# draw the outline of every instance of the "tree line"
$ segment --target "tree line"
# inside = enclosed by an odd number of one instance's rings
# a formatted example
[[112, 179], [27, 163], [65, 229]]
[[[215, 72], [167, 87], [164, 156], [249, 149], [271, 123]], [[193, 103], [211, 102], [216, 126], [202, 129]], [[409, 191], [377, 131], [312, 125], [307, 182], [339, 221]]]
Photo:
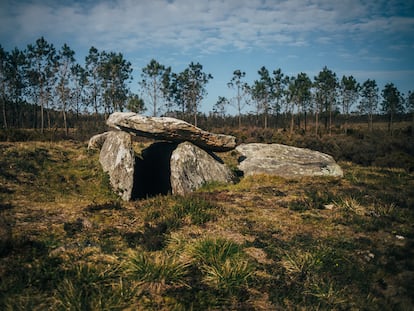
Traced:
[[239, 117], [239, 126], [241, 121], [241, 112], [247, 104], [253, 105], [256, 115], [263, 117], [263, 127], [267, 128], [269, 115], [276, 116], [281, 115], [290, 116], [290, 132], [292, 132], [295, 124], [307, 132], [308, 115], [312, 116], [316, 131], [322, 119], [329, 132], [332, 128], [333, 115], [342, 114], [345, 120], [344, 128], [346, 132], [348, 120], [351, 114], [366, 115], [370, 131], [372, 130], [373, 116], [379, 113], [386, 114], [388, 118], [389, 130], [392, 131], [393, 121], [396, 114], [412, 113], [414, 123], [414, 94], [411, 90], [407, 95], [402, 94], [393, 83], [387, 83], [380, 93], [376, 80], [368, 79], [361, 84], [352, 76], [343, 76], [339, 79], [335, 73], [325, 66], [312, 80], [307, 74], [302, 72], [294, 76], [285, 75], [279, 67], [271, 73], [264, 65], [257, 72], [259, 77], [250, 85], [243, 81], [246, 73], [236, 69], [228, 86], [236, 91], [234, 97], [229, 99], [220, 97], [215, 105], [215, 112], [224, 115], [227, 104], [233, 105], [237, 110]]
[[[138, 83], [140, 94], [133, 94], [129, 85], [132, 80], [132, 70], [131, 63], [125, 59], [122, 53], [100, 51], [94, 47], [90, 48], [82, 66], [75, 60], [75, 52], [66, 43], [58, 50], [41, 36], [34, 44], [29, 44], [23, 51], [16, 48], [11, 51], [5, 51], [0, 44], [0, 97], [2, 114], [0, 124], [2, 128], [22, 128], [26, 127], [38, 129], [43, 133], [44, 129], [61, 124], [67, 135], [69, 129], [68, 116], [75, 119], [86, 115], [91, 115], [107, 117], [111, 112], [127, 110], [140, 113], [147, 111], [154, 116], [164, 115], [178, 117], [192, 122], [197, 125], [203, 100], [207, 94], [206, 86], [213, 76], [203, 71], [203, 65], [192, 62], [182, 72], [174, 73], [171, 68], [164, 65], [153, 59], [142, 69]], [[230, 98], [219, 96], [209, 116], [225, 119], [228, 106], [233, 106], [237, 113], [238, 127], [242, 126], [242, 117], [246, 115], [246, 108], [250, 107], [248, 114], [256, 114], [256, 120], [262, 119], [262, 127], [267, 128], [269, 117], [282, 116], [289, 119], [289, 132], [293, 131], [296, 126], [308, 132], [308, 124], [311, 120], [317, 132], [320, 122], [330, 132], [334, 116], [339, 114], [343, 115], [345, 132], [351, 113], [365, 116], [371, 131], [373, 126], [373, 115], [384, 114], [388, 117], [389, 130], [392, 131], [395, 116], [402, 113], [412, 113], [414, 123], [414, 91], [403, 95], [393, 83], [387, 83], [381, 91], [374, 79], [368, 79], [360, 84], [352, 75], [339, 77], [326, 66], [313, 78], [302, 72], [294, 76], [287, 76], [280, 68], [270, 71], [264, 66], [257, 71], [258, 78], [250, 84], [246, 82], [246, 73], [239, 69], [233, 71], [233, 76], [227, 85], [235, 94]]]

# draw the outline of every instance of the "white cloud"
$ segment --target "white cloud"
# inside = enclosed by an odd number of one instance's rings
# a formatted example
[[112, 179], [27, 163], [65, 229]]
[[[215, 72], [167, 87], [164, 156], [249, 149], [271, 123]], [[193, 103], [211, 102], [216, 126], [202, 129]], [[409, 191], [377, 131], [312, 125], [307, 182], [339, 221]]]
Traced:
[[9, 14], [2, 14], [0, 33], [2, 37], [8, 36], [15, 41], [25, 39], [27, 44], [42, 34], [51, 40], [64, 36], [68, 36], [86, 46], [97, 45], [104, 49], [111, 48], [129, 51], [142, 49], [142, 47], [172, 48], [184, 51], [195, 48], [201, 51], [211, 52], [232, 49], [239, 50], [257, 48], [265, 49], [276, 46], [305, 46], [313, 42], [328, 44], [344, 39], [353, 40], [364, 38], [379, 31], [386, 33], [414, 30], [414, 18], [380, 15], [381, 9], [388, 4], [372, 2], [366, 3], [356, 0], [331, 1], [327, 0], [291, 0], [287, 1], [257, 0], [214, 0], [210, 1], [178, 0], [171, 1], [161, 0], [130, 0], [71, 2], [67, 1], [57, 2], [35, 0], [17, 3], [10, 0], [0, 4], [0, 11], [8, 10]]

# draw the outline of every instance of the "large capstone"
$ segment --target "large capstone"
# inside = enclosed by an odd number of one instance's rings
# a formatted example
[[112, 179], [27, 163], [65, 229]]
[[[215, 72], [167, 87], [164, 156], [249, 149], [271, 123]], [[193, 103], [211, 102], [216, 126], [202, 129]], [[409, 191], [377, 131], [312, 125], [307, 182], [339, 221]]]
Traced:
[[189, 142], [185, 142], [178, 145], [178, 147], [172, 152], [170, 168], [171, 170], [171, 181], [172, 193], [182, 195], [189, 193], [199, 188], [205, 184], [213, 181], [227, 183], [232, 182], [234, 176], [229, 168], [216, 156], [203, 150]]
[[240, 154], [238, 169], [242, 171], [244, 175], [264, 174], [275, 175], [290, 178], [290, 177], [311, 176], [326, 176], [343, 177], [343, 172], [341, 168], [330, 155], [308, 149], [276, 144], [251, 143], [239, 145], [236, 149]]
[[146, 137], [157, 140], [165, 140], [178, 143], [186, 141], [190, 142], [206, 150], [217, 151], [228, 151], [236, 148], [236, 138], [233, 136], [213, 133], [205, 131], [186, 122], [175, 118], [167, 117], [149, 117], [133, 113], [129, 113], [115, 112], [108, 117], [107, 124], [109, 126], [139, 136]]
[[107, 134], [105, 141], [101, 149], [99, 160], [104, 171], [107, 172], [110, 178], [110, 183], [115, 192], [125, 201], [131, 200], [134, 183], [135, 154], [132, 148], [131, 136], [127, 133], [119, 131], [112, 131]]

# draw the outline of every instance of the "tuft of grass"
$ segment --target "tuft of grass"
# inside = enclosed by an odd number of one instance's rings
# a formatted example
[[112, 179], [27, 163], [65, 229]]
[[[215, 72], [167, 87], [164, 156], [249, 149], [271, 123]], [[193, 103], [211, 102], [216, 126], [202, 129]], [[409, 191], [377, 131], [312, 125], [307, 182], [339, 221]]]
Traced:
[[193, 248], [191, 252], [194, 259], [199, 266], [202, 273], [202, 282], [214, 289], [227, 295], [233, 296], [238, 294], [242, 291], [247, 289], [249, 282], [252, 278], [253, 274], [253, 270], [240, 246], [232, 241], [221, 239], [211, 239], [207, 238], [198, 242]]
[[165, 232], [169, 232], [172, 230], [177, 229], [186, 224], [202, 225], [209, 221], [216, 219], [219, 208], [211, 202], [195, 195], [191, 196], [185, 197], [173, 197], [168, 199], [162, 198], [157, 199], [144, 207], [146, 210], [144, 221], [152, 222], [158, 225], [163, 224], [166, 228]]
[[220, 238], [215, 239], [209, 238], [205, 238], [207, 239], [200, 240], [193, 248], [191, 252], [193, 256], [196, 260], [202, 264], [209, 265], [220, 265], [224, 263], [228, 258], [235, 259], [239, 259], [244, 256], [241, 248], [238, 244], [226, 239]]
[[309, 210], [318, 209], [324, 209], [326, 205], [332, 202], [334, 196], [330, 192], [323, 189], [314, 189], [310, 188], [305, 191], [304, 197], [296, 200], [291, 201], [288, 205], [289, 209], [301, 212]]
[[347, 213], [353, 213], [357, 215], [365, 215], [366, 211], [366, 210], [358, 201], [358, 200], [352, 197], [345, 197], [340, 199], [338, 203], [335, 205], [342, 209]]
[[126, 264], [126, 272], [130, 278], [152, 291], [156, 293], [159, 293], [169, 287], [187, 287], [189, 286], [187, 282], [188, 270], [189, 264], [180, 262], [177, 258], [167, 253], [157, 253], [152, 256], [148, 254], [140, 252], [133, 252], [129, 257]]
[[305, 294], [312, 296], [316, 298], [320, 307], [326, 308], [331, 310], [334, 309], [341, 309], [345, 307], [348, 300], [346, 295], [347, 295], [346, 291], [342, 288], [337, 285], [334, 280], [327, 280], [319, 279], [313, 281], [310, 285], [308, 290], [305, 291]]
[[123, 309], [131, 304], [135, 299], [137, 292], [134, 285], [123, 278], [119, 270], [116, 266], [108, 269], [102, 269], [95, 267], [90, 264], [75, 264], [73, 268], [67, 272], [67, 277], [63, 279], [56, 289], [55, 300], [55, 310], [106, 310]]
[[[201, 197], [195, 195], [186, 197], [161, 196], [150, 199], [143, 205], [144, 215], [143, 217], [145, 222], [143, 229], [139, 232], [126, 234], [127, 238], [135, 244], [134, 240], [142, 244], [146, 249], [151, 251], [160, 250], [166, 245], [165, 241], [172, 232], [181, 228], [186, 225], [203, 225], [207, 222], [216, 219], [219, 209], [215, 204]], [[129, 243], [131, 247], [135, 246]]]
[[220, 191], [226, 189], [228, 186], [228, 184], [223, 182], [215, 181], [211, 181], [203, 184], [197, 191], [198, 192], [207, 192]]
[[[304, 245], [296, 245], [284, 251], [279, 261], [280, 268], [278, 279], [274, 281], [280, 289], [279, 293], [275, 290], [273, 298], [280, 304], [286, 307], [293, 305], [297, 307], [306, 309], [312, 306], [317, 306], [321, 309], [351, 309], [356, 307], [354, 302], [347, 298], [350, 294], [367, 303], [365, 295], [369, 292], [369, 287], [370, 281], [373, 277], [374, 272], [366, 268], [362, 262], [355, 264], [358, 260], [354, 256], [347, 253], [338, 246], [344, 243], [340, 241], [312, 241]], [[356, 292], [354, 287], [357, 283], [360, 288]], [[349, 284], [349, 280], [353, 280], [353, 284]]]
[[174, 215], [178, 218], [182, 218], [187, 216], [191, 219], [191, 224], [197, 225], [201, 225], [216, 218], [218, 207], [210, 202], [202, 198], [195, 196], [190, 196], [188, 197], [183, 197], [179, 198], [178, 202], [173, 206], [172, 211]]
[[319, 258], [317, 258], [313, 253], [306, 251], [298, 250], [294, 250], [289, 252], [285, 252], [284, 256], [279, 262], [281, 266], [285, 270], [286, 274], [292, 282], [296, 282], [305, 280], [316, 268], [321, 263]]
[[240, 294], [242, 291], [246, 290], [253, 275], [253, 270], [247, 260], [238, 260], [226, 259], [221, 265], [203, 265], [201, 269], [203, 276], [202, 280], [205, 284], [218, 291], [232, 296]]

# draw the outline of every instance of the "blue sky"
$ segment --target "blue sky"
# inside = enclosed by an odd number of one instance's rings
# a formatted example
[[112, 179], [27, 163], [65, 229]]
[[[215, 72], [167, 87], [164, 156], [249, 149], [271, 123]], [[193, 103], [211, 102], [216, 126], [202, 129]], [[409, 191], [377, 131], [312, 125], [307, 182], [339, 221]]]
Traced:
[[352, 74], [361, 83], [368, 79], [375, 79], [381, 90], [388, 81], [394, 83], [400, 91], [406, 93], [414, 88], [414, 0], [408, 0], [289, 0], [285, 1], [273, 0], [115, 0], [63, 0], [59, 1], [39, 0], [0, 0], [0, 43], [7, 51], [17, 47], [22, 49], [42, 36], [58, 49], [66, 42], [76, 53], [77, 61], [82, 64], [90, 47], [94, 46], [100, 50], [122, 52], [125, 58], [132, 63], [134, 79], [131, 85], [132, 91], [137, 91], [141, 70], [153, 58], [164, 65], [171, 66], [174, 72], [179, 72], [186, 68], [191, 61], [202, 63], [205, 72], [214, 75], [207, 87], [208, 95], [203, 102], [202, 111], [209, 112], [219, 96], [231, 97], [234, 93], [226, 87], [234, 70], [239, 69], [246, 72], [246, 81], [250, 83], [258, 78], [257, 71], [262, 65], [271, 71], [280, 67], [285, 74], [294, 75], [304, 71], [313, 79], [325, 65], [339, 76]]

